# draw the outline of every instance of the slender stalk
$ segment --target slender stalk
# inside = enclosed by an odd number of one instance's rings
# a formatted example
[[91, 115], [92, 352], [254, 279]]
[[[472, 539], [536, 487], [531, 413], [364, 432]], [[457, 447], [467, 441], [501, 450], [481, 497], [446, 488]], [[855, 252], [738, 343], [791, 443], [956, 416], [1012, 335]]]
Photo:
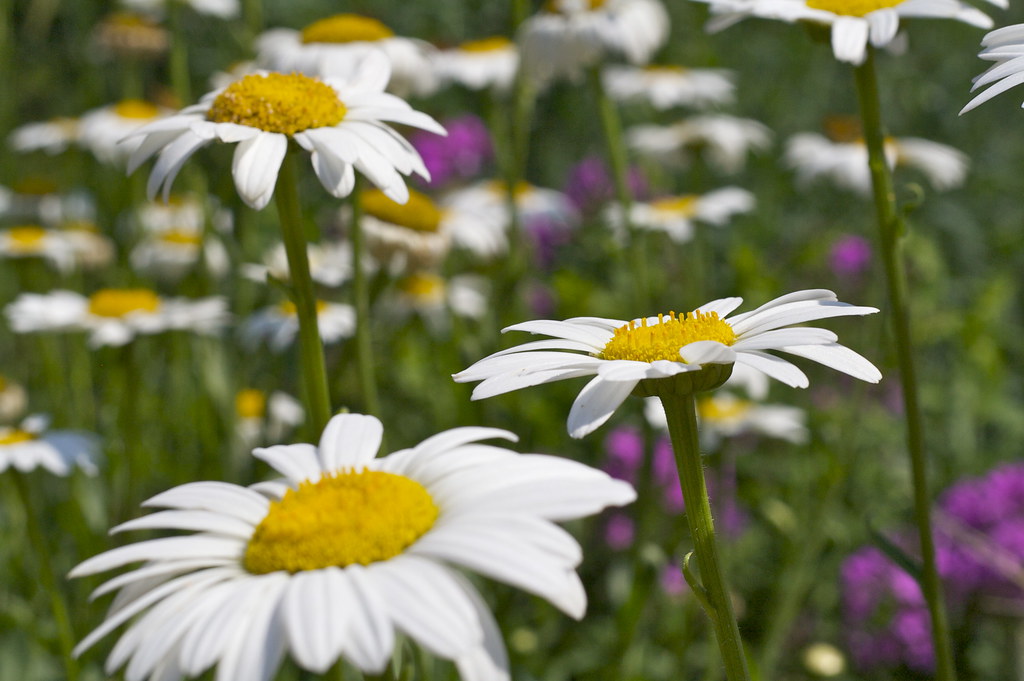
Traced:
[[248, 34], [248, 39], [253, 42], [263, 29], [263, 0], [243, 0], [242, 7], [242, 12], [244, 21]]
[[884, 137], [873, 48], [868, 45], [866, 61], [854, 70], [865, 142], [868, 150], [870, 171], [879, 230], [880, 249], [885, 271], [892, 327], [895, 339], [903, 399], [907, 445], [912, 474], [915, 519], [919, 536], [922, 565], [921, 587], [931, 616], [932, 636], [936, 661], [936, 680], [951, 681], [956, 678], [949, 627], [936, 562], [930, 510], [931, 500], [928, 488], [927, 463], [913, 352], [908, 301], [899, 241], [903, 230], [903, 219], [897, 208], [891, 173], [884, 152]]
[[19, 499], [23, 506], [26, 519], [26, 528], [32, 549], [35, 554], [37, 575], [43, 587], [48, 593], [57, 631], [66, 678], [70, 681], [76, 681], [79, 676], [78, 664], [72, 653], [75, 643], [75, 638], [67, 605], [57, 583], [46, 542], [45, 535], [39, 523], [38, 516], [33, 503], [33, 495], [23, 474], [16, 470], [12, 470], [12, 475]]
[[170, 40], [169, 69], [172, 89], [181, 106], [187, 106], [192, 102], [189, 66], [188, 61], [188, 47], [187, 38], [183, 28], [184, 3], [175, 0], [167, 3], [168, 21], [170, 32]]
[[356, 187], [349, 198], [351, 207], [350, 237], [352, 242], [353, 260], [353, 289], [357, 319], [356, 324], [356, 339], [358, 370], [364, 398], [364, 406], [368, 414], [381, 415], [375, 375], [373, 349], [369, 311], [369, 288], [363, 263], [363, 258], [365, 245], [361, 222], [362, 212], [358, 182]]
[[683, 395], [671, 394], [659, 395], [665, 410], [672, 445], [686, 507], [685, 514], [694, 544], [694, 550], [700, 570], [700, 577], [706, 597], [713, 609], [707, 613], [713, 625], [728, 681], [750, 680], [740, 635], [727, 585], [719, 558], [713, 522], [698, 441], [695, 400], [692, 393]]
[[591, 88], [598, 105], [616, 197], [622, 216], [622, 221], [628, 236], [628, 249], [632, 258], [632, 280], [634, 284], [634, 304], [637, 308], [649, 304], [648, 296], [647, 267], [638, 231], [632, 221], [631, 214], [633, 199], [629, 184], [627, 154], [618, 109], [607, 93], [601, 75], [600, 66], [595, 66], [590, 70], [589, 77]]
[[316, 433], [322, 432], [332, 414], [323, 348], [318, 328], [317, 301], [308, 263], [307, 242], [303, 228], [298, 196], [298, 188], [293, 146], [289, 146], [278, 176], [275, 191], [275, 197], [290, 274], [290, 289], [299, 324], [300, 361], [311, 428]]

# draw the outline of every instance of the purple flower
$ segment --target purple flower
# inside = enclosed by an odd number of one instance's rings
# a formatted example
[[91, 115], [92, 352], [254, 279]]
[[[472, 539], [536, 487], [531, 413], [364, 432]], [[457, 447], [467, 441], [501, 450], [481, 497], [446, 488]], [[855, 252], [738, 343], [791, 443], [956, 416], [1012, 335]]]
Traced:
[[621, 550], [627, 548], [632, 545], [635, 537], [635, 526], [633, 520], [627, 515], [620, 513], [616, 513], [609, 518], [605, 530], [605, 539], [608, 546], [614, 550]]
[[471, 114], [467, 114], [456, 118], [446, 120], [442, 122], [448, 133], [447, 137], [420, 131], [410, 135], [410, 141], [421, 156], [431, 176], [430, 186], [437, 187], [453, 181], [470, 179], [480, 174], [484, 167], [493, 157], [493, 148], [488, 130], [481, 119]]
[[[605, 161], [598, 156], [587, 156], [570, 169], [564, 191], [581, 212], [590, 212], [598, 209], [604, 204], [615, 197], [614, 183]], [[649, 189], [646, 177], [638, 167], [630, 167], [628, 178], [631, 192], [634, 198], [642, 198], [647, 196]]]
[[863, 237], [856, 235], [845, 235], [834, 243], [830, 251], [829, 260], [832, 269], [838, 276], [850, 278], [860, 276], [865, 270], [872, 259], [872, 251], [869, 242]]
[[682, 571], [678, 565], [670, 564], [665, 566], [661, 573], [660, 583], [663, 590], [666, 594], [677, 597], [689, 589]]

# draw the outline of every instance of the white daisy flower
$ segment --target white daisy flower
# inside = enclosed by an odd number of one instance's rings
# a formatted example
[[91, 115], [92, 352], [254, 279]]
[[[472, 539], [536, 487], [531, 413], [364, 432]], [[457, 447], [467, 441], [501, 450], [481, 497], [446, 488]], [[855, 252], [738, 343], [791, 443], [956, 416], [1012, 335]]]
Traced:
[[[581, 220], [579, 213], [569, 197], [562, 192], [520, 181], [512, 192], [520, 220], [524, 224], [539, 220], [570, 230], [578, 226]], [[500, 234], [504, 235], [512, 224], [508, 203], [508, 186], [504, 181], [484, 180], [464, 188], [452, 191], [445, 196], [444, 205], [481, 216], [489, 216], [488, 221], [497, 226]], [[474, 234], [463, 234], [455, 238], [467, 247], [476, 250], [468, 244], [475, 237], [483, 242], [497, 239], [495, 232], [481, 224]], [[482, 254], [484, 246], [482, 242], [478, 247]]]
[[[449, 252], [452, 243], [454, 223], [465, 223], [465, 213], [458, 211], [444, 210], [424, 193], [409, 189], [409, 199], [403, 203], [397, 203], [379, 190], [365, 190], [360, 193], [361, 225], [365, 236], [368, 253], [380, 264], [396, 271], [405, 271], [431, 267], [442, 261]], [[346, 205], [338, 214], [343, 223], [351, 218], [351, 210]]]
[[669, 32], [669, 17], [663, 5], [657, 0], [547, 0], [540, 12], [524, 21], [520, 31], [521, 50], [524, 67], [532, 79], [542, 84], [561, 78], [577, 80], [588, 67], [598, 63], [606, 54], [620, 54], [633, 64], [645, 64], [667, 40]]
[[96, 213], [95, 202], [89, 193], [81, 190], [62, 192], [56, 184], [46, 179], [38, 177], [28, 177], [18, 182], [10, 189], [0, 187], [0, 216], [12, 220], [23, 222], [36, 222], [46, 225], [58, 225], [65, 222], [80, 220], [93, 220]]
[[28, 472], [40, 467], [58, 476], [68, 476], [76, 466], [88, 475], [95, 475], [97, 471], [95, 460], [97, 444], [94, 436], [72, 431], [48, 430], [48, 418], [40, 415], [28, 416], [18, 427], [0, 426], [0, 474], [10, 468], [23, 472]]
[[733, 73], [725, 69], [691, 68], [676, 66], [653, 65], [644, 67], [624, 65], [610, 65], [604, 68], [602, 75], [607, 92], [615, 100], [626, 102], [636, 100], [645, 101], [658, 110], [665, 110], [675, 107], [685, 106], [699, 108], [730, 104], [734, 101], [735, 87]]
[[[265, 341], [274, 351], [282, 351], [290, 346], [294, 341], [299, 329], [299, 324], [295, 305], [289, 300], [276, 305], [270, 306], [256, 312], [245, 322], [241, 330], [243, 339], [249, 346], [254, 347]], [[349, 305], [318, 300], [316, 304], [318, 325], [321, 341], [325, 344], [331, 344], [350, 337], [354, 334], [356, 326], [356, 317], [354, 308]]]
[[[806, 412], [802, 409], [786, 405], [761, 404], [739, 397], [725, 389], [699, 396], [696, 401], [697, 416], [700, 423], [700, 435], [703, 449], [715, 449], [722, 439], [748, 434], [783, 440], [796, 444], [806, 443], [808, 439]], [[647, 421], [656, 428], [667, 429], [667, 422], [663, 406], [658, 398], [646, 398], [644, 411]]]
[[723, 114], [707, 114], [688, 118], [670, 126], [650, 125], [640, 125], [630, 128], [626, 134], [628, 146], [640, 155], [670, 164], [687, 164], [689, 152], [700, 151], [710, 164], [727, 173], [736, 173], [743, 169], [748, 153], [764, 150], [771, 146], [772, 138], [771, 130], [756, 120], [740, 118]]
[[990, 85], [988, 89], [974, 97], [960, 112], [961, 115], [973, 109], [1000, 94], [1024, 82], [1024, 24], [1016, 24], [997, 29], [987, 34], [982, 41], [983, 50], [978, 56], [984, 60], [994, 62], [988, 69], [974, 78], [971, 92]]
[[585, 613], [586, 593], [575, 571], [583, 556], [579, 544], [554, 522], [573, 520], [633, 501], [635, 493], [629, 485], [579, 463], [555, 457], [518, 453], [479, 441], [516, 436], [505, 431], [475, 427], [450, 429], [410, 448], [375, 459], [384, 429], [375, 417], [344, 413], [331, 419], [318, 446], [303, 444], [258, 449], [253, 453], [276, 469], [284, 479], [247, 488], [220, 482], [199, 482], [176, 487], [147, 501], [144, 506], [168, 509], [122, 524], [113, 531], [164, 529], [192, 531], [196, 534], [145, 540], [108, 551], [78, 565], [70, 574], [79, 578], [143, 561], [142, 566], [109, 580], [93, 596], [119, 591], [105, 622], [79, 644], [78, 653], [132, 619], [107, 661], [108, 674], [127, 664], [127, 678], [155, 680], [197, 676], [216, 665], [220, 681], [269, 681], [286, 653], [303, 669], [322, 675], [341, 657], [366, 673], [381, 674], [389, 663], [398, 633], [407, 636], [441, 659], [453, 660], [463, 681], [502, 681], [511, 678], [500, 631], [477, 589], [457, 568], [465, 568], [540, 596], [577, 620]]
[[11, 422], [21, 417], [24, 413], [27, 406], [27, 397], [26, 392], [22, 385], [1, 374], [0, 375], [0, 421], [5, 422]]
[[[216, 278], [224, 276], [229, 268], [229, 256], [223, 244], [213, 236], [206, 235], [206, 210], [202, 202], [193, 196], [171, 196], [167, 203], [152, 201], [146, 203], [136, 210], [137, 222], [143, 233], [141, 240], [131, 251], [130, 260], [135, 270], [151, 274], [158, 278], [175, 280], [180, 278], [202, 260], [207, 270]], [[217, 206], [211, 206], [211, 222], [220, 233], [230, 231], [233, 222], [230, 212]]]
[[275, 444], [280, 442], [305, 420], [305, 410], [297, 399], [281, 391], [274, 391], [269, 396], [263, 391], [249, 387], [238, 392], [235, 399], [236, 417], [236, 431], [243, 445], [250, 449], [260, 444]]
[[141, 145], [141, 139], [133, 136], [127, 139], [145, 126], [168, 116], [171, 112], [148, 102], [140, 100], [126, 100], [86, 112], [79, 120], [78, 133], [78, 143], [87, 149], [99, 160], [105, 163], [122, 164]]
[[370, 53], [384, 53], [391, 66], [391, 81], [384, 80], [389, 90], [400, 96], [426, 96], [436, 91], [437, 81], [431, 60], [434, 49], [429, 43], [416, 39], [396, 36], [390, 28], [376, 19], [355, 14], [343, 13], [319, 20], [300, 30], [286, 29], [274, 29], [266, 32], [257, 39], [257, 61], [262, 67], [281, 72], [298, 72], [327, 79], [344, 76], [351, 72], [352, 65]]
[[434, 272], [418, 271], [402, 277], [396, 281], [396, 295], [394, 301], [394, 308], [402, 318], [411, 313], [418, 313], [436, 329], [445, 329], [449, 320], [449, 313], [468, 319], [480, 319], [488, 312], [489, 283], [485, 278], [475, 275], [458, 275], [448, 279]]
[[181, 2], [191, 8], [198, 13], [217, 17], [223, 19], [232, 19], [238, 17], [241, 9], [239, 0], [121, 0], [121, 4], [130, 9], [136, 11], [155, 13], [161, 13], [169, 2]]
[[166, 53], [170, 40], [168, 31], [156, 21], [144, 15], [131, 12], [113, 12], [102, 19], [93, 30], [93, 41], [99, 52], [115, 59], [155, 59]]
[[[956, 0], [698, 0], [708, 3], [715, 17], [708, 23], [708, 30], [717, 31], [750, 16], [782, 20], [788, 22], [803, 21], [830, 27], [832, 48], [836, 59], [859, 66], [866, 57], [868, 43], [876, 47], [885, 47], [897, 36], [901, 18], [944, 18], [953, 19], [983, 28], [992, 27], [992, 20], [978, 9]], [[1004, 8], [1008, 6], [1007, 0], [988, 0], [994, 5]]]
[[71, 291], [59, 290], [44, 294], [24, 293], [4, 309], [13, 331], [20, 333], [62, 331], [85, 331], [90, 333], [89, 343], [91, 347], [110, 346], [123, 346], [141, 334], [145, 335], [177, 330], [206, 334], [216, 334], [230, 321], [225, 299], [218, 297], [191, 300], [184, 298], [162, 298], [148, 288], [129, 289], [102, 289], [88, 297]]
[[581, 376], [594, 376], [574, 402], [568, 418], [568, 431], [573, 438], [583, 437], [607, 421], [618, 406], [638, 387], [643, 394], [657, 394], [657, 389], [692, 392], [717, 387], [726, 379], [733, 363], [745, 364], [792, 387], [807, 387], [808, 378], [797, 366], [764, 350], [777, 350], [810, 359], [865, 381], [877, 382], [882, 376], [868, 360], [838, 343], [836, 334], [824, 329], [786, 326], [830, 317], [873, 314], [878, 309], [841, 303], [830, 290], [804, 290], [781, 296], [754, 310], [727, 318], [743, 301], [737, 296], [713, 301], [684, 316], [673, 313], [628, 321], [590, 317], [575, 318], [564, 321], [539, 320], [517, 324], [502, 331], [524, 331], [552, 336], [555, 340], [535, 341], [503, 350], [479, 361], [453, 377], [458, 382], [482, 381], [474, 390], [472, 399], [482, 399], [525, 387]]
[[147, 188], [151, 198], [162, 186], [165, 198], [169, 195], [171, 184], [186, 160], [200, 148], [215, 141], [238, 143], [231, 170], [238, 193], [249, 206], [260, 210], [271, 201], [278, 173], [290, 139], [311, 153], [312, 166], [323, 187], [334, 197], [346, 197], [354, 188], [356, 169], [396, 201], [405, 201], [409, 194], [402, 176], [415, 173], [428, 180], [429, 174], [415, 149], [385, 122], [401, 123], [445, 135], [444, 129], [430, 117], [413, 109], [401, 99], [383, 92], [389, 74], [387, 61], [378, 54], [371, 54], [354, 69], [350, 80], [320, 80], [299, 74], [264, 73], [247, 76], [223, 89], [204, 96], [200, 102], [142, 130], [133, 138], [141, 144], [129, 161], [129, 173], [159, 151]]
[[[353, 272], [352, 247], [349, 241], [307, 243], [307, 255], [311, 277], [317, 284], [331, 288], [340, 286], [352, 278]], [[280, 281], [290, 281], [290, 273], [284, 243], [277, 243], [265, 252], [261, 263], [246, 263], [241, 266], [241, 274], [251, 280], [266, 284], [268, 275]], [[364, 258], [364, 268], [369, 272], [374, 271], [375, 265], [369, 258]]]
[[[785, 159], [787, 165], [795, 170], [798, 182], [806, 184], [823, 177], [833, 181], [837, 186], [866, 196], [871, 194], [871, 180], [867, 148], [862, 138], [849, 141], [834, 141], [816, 133], [799, 133], [787, 141]], [[969, 157], [952, 147], [920, 138], [889, 138], [884, 140], [884, 150], [890, 168], [908, 167], [920, 170], [937, 190], [948, 190], [961, 185], [965, 180], [969, 164]]]
[[488, 38], [465, 42], [453, 48], [440, 51], [434, 56], [434, 64], [439, 77], [442, 81], [454, 83], [473, 90], [494, 89], [500, 91], [509, 90], [515, 78], [519, 64], [519, 52], [514, 42], [502, 36], [494, 36]]
[[[727, 187], [699, 195], [686, 195], [667, 197], [648, 202], [635, 202], [630, 210], [631, 224], [640, 229], [665, 232], [670, 238], [678, 243], [685, 243], [692, 239], [695, 220], [717, 226], [723, 226], [735, 215], [752, 211], [756, 203], [754, 196], [749, 191], [736, 187]], [[606, 210], [608, 220], [621, 236], [626, 236], [620, 205], [611, 205]]]
[[113, 241], [101, 233], [97, 225], [89, 220], [73, 220], [61, 224], [59, 228], [65, 239], [70, 243], [75, 260], [78, 265], [87, 269], [97, 269], [105, 267], [113, 261], [115, 253]]
[[43, 122], [33, 122], [15, 128], [8, 137], [8, 143], [12, 150], [21, 153], [40, 151], [53, 155], [63, 152], [79, 138], [79, 123], [77, 119], [64, 117]]
[[60, 230], [47, 229], [38, 225], [18, 225], [5, 229], [0, 229], [0, 259], [13, 259], [36, 258], [44, 259], [63, 272], [70, 271], [75, 261], [73, 245]]

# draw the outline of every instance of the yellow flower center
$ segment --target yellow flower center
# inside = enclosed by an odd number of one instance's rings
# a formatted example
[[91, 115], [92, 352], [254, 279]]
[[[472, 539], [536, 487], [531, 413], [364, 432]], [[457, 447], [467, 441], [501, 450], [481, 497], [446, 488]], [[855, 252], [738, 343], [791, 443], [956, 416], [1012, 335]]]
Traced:
[[36, 196], [43, 196], [55, 193], [59, 190], [56, 183], [46, 178], [35, 176], [31, 176], [14, 183], [13, 188], [16, 193], [20, 194]]
[[156, 312], [160, 306], [160, 299], [155, 292], [148, 289], [102, 289], [90, 296], [88, 309], [90, 314], [101, 317], [120, 318], [134, 312]]
[[494, 36], [483, 39], [465, 42], [460, 45], [460, 50], [467, 52], [480, 53], [501, 51], [509, 48], [514, 44], [508, 38], [501, 36]]
[[287, 491], [280, 501], [271, 503], [268, 513], [256, 529], [246, 548], [243, 565], [250, 573], [263, 574], [278, 571], [294, 572], [385, 561], [400, 554], [433, 526], [438, 516], [438, 509], [429, 493], [420, 483], [403, 476], [364, 469], [360, 471], [350, 470], [327, 474], [316, 482], [302, 482], [297, 489]]
[[156, 118], [159, 114], [159, 110], [157, 106], [151, 103], [142, 100], [132, 99], [128, 99], [120, 102], [114, 105], [113, 110], [115, 114], [122, 118], [142, 120]]
[[86, 220], [73, 220], [64, 223], [60, 226], [62, 230], [73, 232], [99, 234], [99, 227], [93, 222]]
[[[291, 300], [286, 300], [279, 304], [278, 310], [285, 316], [296, 317], [297, 315], [297, 309], [295, 304]], [[316, 311], [318, 315], [324, 312], [327, 307], [327, 302], [322, 300], [316, 300]]]
[[669, 197], [653, 201], [650, 205], [656, 210], [686, 217], [693, 217], [696, 213], [696, 205], [699, 197], [695, 195], [682, 195], [684, 196]]
[[365, 213], [385, 222], [401, 226], [413, 230], [423, 232], [437, 232], [442, 218], [442, 212], [428, 196], [413, 189], [409, 189], [409, 200], [403, 205], [392, 200], [379, 190], [372, 189], [361, 192], [362, 207]]
[[26, 431], [15, 428], [0, 427], [0, 446], [13, 445], [37, 439], [35, 435]]
[[[533, 186], [527, 182], [521, 180], [516, 183], [512, 192], [513, 196], [518, 199], [528, 194], [533, 190]], [[489, 183], [489, 188], [495, 193], [504, 197], [508, 192], [508, 184], [503, 181], [497, 180]]]
[[728, 397], [708, 397], [697, 400], [697, 412], [700, 419], [709, 422], [731, 422], [743, 417], [754, 405], [749, 401]]
[[343, 13], [319, 20], [305, 27], [301, 33], [301, 39], [303, 43], [333, 43], [372, 42], [394, 37], [394, 32], [381, 22], [372, 18], [354, 14], [347, 14]]
[[234, 123], [274, 133], [290, 135], [312, 128], [335, 126], [344, 119], [347, 110], [332, 87], [320, 80], [296, 73], [288, 74], [270, 73], [265, 75], [255, 74], [249, 75], [231, 84], [217, 96], [207, 114], [208, 120], [219, 123]]
[[257, 389], [244, 389], [237, 393], [235, 402], [236, 412], [239, 418], [246, 419], [258, 419], [263, 417], [265, 413], [266, 403], [266, 396], [264, 392]]
[[33, 252], [37, 251], [42, 247], [47, 234], [47, 230], [39, 226], [31, 225], [14, 226], [7, 231], [7, 236], [10, 241], [12, 250], [19, 252]]
[[179, 229], [171, 229], [159, 235], [159, 240], [164, 243], [171, 245], [192, 246], [199, 246], [202, 242], [202, 235], [194, 231]]
[[400, 290], [407, 295], [419, 301], [432, 302], [441, 302], [444, 298], [445, 280], [440, 276], [433, 273], [421, 273], [411, 274], [401, 279], [398, 285]]
[[650, 65], [643, 68], [646, 72], [654, 74], [676, 75], [685, 73], [689, 70], [685, 67], [676, 65]]
[[5, 376], [1, 375], [0, 376], [0, 392], [2, 392], [6, 390], [8, 386], [8, 381]]
[[552, 13], [568, 13], [566, 5], [573, 6], [583, 4], [588, 10], [592, 11], [600, 9], [605, 5], [606, 0], [586, 0], [582, 3], [563, 0], [546, 0], [544, 7], [545, 11]]
[[889, 8], [902, 4], [903, 0], [807, 0], [806, 4], [810, 8], [824, 10], [839, 15], [862, 17], [871, 12], [882, 9]]
[[731, 326], [719, 318], [717, 313], [695, 311], [678, 317], [673, 311], [666, 316], [659, 313], [657, 322], [650, 325], [646, 319], [630, 322], [617, 329], [597, 357], [608, 360], [630, 360], [646, 362], [661, 360], [684, 362], [679, 354], [680, 348], [697, 341], [716, 341], [730, 346], [738, 339]]

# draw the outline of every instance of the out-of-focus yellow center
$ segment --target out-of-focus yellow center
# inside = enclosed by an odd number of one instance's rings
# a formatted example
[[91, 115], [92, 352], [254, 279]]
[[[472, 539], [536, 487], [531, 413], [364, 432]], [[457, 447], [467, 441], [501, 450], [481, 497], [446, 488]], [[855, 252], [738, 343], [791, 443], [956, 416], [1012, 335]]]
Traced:
[[651, 204], [656, 210], [686, 217], [693, 217], [696, 213], [696, 205], [699, 197], [695, 195], [682, 195], [684, 196], [669, 197], [653, 201]]
[[824, 10], [839, 15], [862, 17], [871, 12], [882, 9], [894, 7], [901, 4], [905, 0], [807, 0], [806, 4], [810, 8]]
[[390, 559], [400, 554], [433, 526], [439, 512], [431, 496], [421, 484], [404, 476], [364, 469], [360, 471], [350, 470], [327, 474], [317, 482], [302, 482], [297, 489], [288, 491], [280, 501], [271, 503], [268, 513], [255, 530], [245, 551], [244, 566], [250, 573], [263, 574], [278, 571], [295, 572], [356, 564], [366, 565]]
[[207, 114], [208, 120], [220, 123], [234, 123], [270, 132], [291, 135], [308, 129], [335, 126], [343, 120], [347, 111], [334, 88], [320, 80], [296, 73], [288, 74], [270, 73], [265, 75], [255, 74], [249, 75], [231, 84], [217, 96]]
[[[279, 309], [281, 313], [287, 316], [293, 317], [297, 316], [297, 309], [295, 304], [291, 300], [286, 300], [279, 304]], [[316, 300], [316, 311], [318, 315], [324, 312], [327, 307], [327, 302], [322, 300]]]
[[142, 120], [156, 118], [159, 114], [159, 110], [157, 106], [151, 103], [142, 100], [132, 99], [120, 101], [114, 105], [113, 110], [115, 114], [122, 118]]
[[400, 280], [398, 286], [403, 293], [419, 301], [435, 303], [444, 302], [445, 281], [441, 276], [431, 273], [420, 272], [408, 275]]
[[[512, 191], [513, 196], [518, 199], [533, 191], [533, 186], [529, 183], [525, 181], [518, 181], [515, 185]], [[495, 193], [504, 197], [508, 192], [508, 185], [505, 181], [496, 180], [489, 183], [490, 189]]]
[[685, 73], [689, 70], [685, 67], [676, 65], [649, 65], [643, 68], [647, 73], [655, 74], [676, 75]]
[[10, 240], [11, 249], [18, 252], [37, 252], [43, 245], [47, 235], [47, 230], [39, 226], [33, 225], [22, 225], [10, 228], [7, 232], [8, 239]]
[[0, 376], [0, 392], [2, 392], [6, 390], [8, 385], [8, 381], [5, 376], [1, 375]]
[[58, 192], [58, 185], [50, 179], [36, 176], [30, 176], [16, 182], [13, 186], [15, 193], [34, 196], [43, 196]]
[[646, 318], [639, 321], [632, 321], [617, 329], [598, 356], [607, 360], [629, 360], [645, 362], [664, 360], [683, 362], [679, 354], [680, 348], [697, 341], [716, 341], [730, 346], [738, 339], [731, 326], [719, 318], [717, 313], [696, 311], [678, 317], [674, 311], [667, 315], [659, 314], [657, 322], [649, 323]]
[[162, 232], [159, 236], [159, 240], [164, 243], [177, 246], [199, 246], [202, 242], [202, 234], [191, 230], [177, 229], [172, 229]]
[[607, 0], [585, 0], [582, 2], [570, 0], [546, 0], [544, 7], [545, 11], [552, 13], [569, 13], [569, 8], [573, 8], [578, 5], [586, 8], [592, 11], [603, 8]]
[[35, 435], [26, 431], [15, 428], [4, 427], [0, 427], [0, 446], [13, 445], [37, 439]]
[[106, 16], [103, 23], [116, 27], [123, 28], [144, 27], [148, 28], [156, 25], [147, 18], [138, 14], [126, 12], [116, 12]]
[[503, 36], [494, 36], [478, 40], [463, 42], [459, 48], [465, 52], [482, 53], [499, 51], [507, 49], [513, 45], [512, 41]]
[[423, 232], [437, 232], [442, 218], [442, 212], [428, 196], [413, 189], [409, 189], [409, 200], [404, 204], [400, 204], [387, 197], [381, 190], [371, 189], [361, 192], [361, 204], [365, 213], [385, 222], [401, 226], [413, 230]]
[[243, 389], [237, 393], [235, 402], [236, 412], [237, 416], [242, 419], [259, 419], [264, 416], [266, 407], [266, 396], [263, 391], [256, 389]]
[[99, 227], [93, 222], [88, 220], [72, 220], [62, 224], [61, 229], [65, 231], [83, 233], [99, 234]]
[[103, 317], [120, 318], [134, 312], [155, 312], [159, 309], [161, 302], [159, 296], [151, 290], [139, 288], [140, 289], [102, 289], [90, 296], [88, 309], [90, 314]]
[[731, 397], [705, 397], [697, 400], [697, 412], [700, 419], [709, 422], [732, 422], [743, 417], [753, 406], [752, 402], [736, 398]]
[[394, 36], [394, 32], [383, 23], [373, 18], [354, 14], [343, 13], [319, 20], [305, 27], [301, 33], [301, 39], [303, 43], [334, 43], [371, 42], [386, 39]]

